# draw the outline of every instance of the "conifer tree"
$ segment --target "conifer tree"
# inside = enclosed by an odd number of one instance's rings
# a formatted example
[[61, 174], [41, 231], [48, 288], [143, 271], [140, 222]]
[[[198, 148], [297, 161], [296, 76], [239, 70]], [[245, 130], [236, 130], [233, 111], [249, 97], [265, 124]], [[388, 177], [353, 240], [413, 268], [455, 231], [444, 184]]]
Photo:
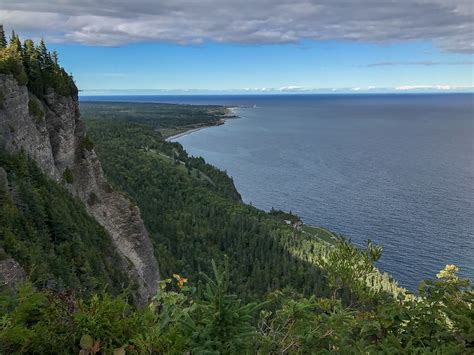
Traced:
[[41, 69], [45, 69], [48, 65], [49, 58], [49, 54], [44, 41], [42, 38], [37, 48], [38, 58], [40, 65]]
[[39, 98], [41, 98], [43, 93], [43, 81], [40, 64], [38, 51], [36, 50], [34, 42], [30, 39], [26, 39], [24, 43], [23, 50], [23, 60], [24, 66], [29, 78], [29, 87], [32, 92]]
[[12, 34], [10, 38], [9, 46], [8, 47], [10, 48], [21, 55], [22, 53], [22, 46], [19, 37], [15, 32], [16, 31], [12, 30]]
[[[2, 56], [0, 66], [0, 73], [13, 74], [21, 85], [28, 84], [29, 90], [41, 100], [44, 94], [51, 89], [57, 94], [64, 96], [73, 95], [77, 95], [77, 88], [72, 77], [59, 66], [57, 52], [50, 53], [47, 48], [43, 39], [37, 46], [32, 40], [26, 40], [23, 45], [14, 30], [6, 47], [5, 52]], [[3, 27], [0, 27], [1, 31], [0, 36], [0, 46], [2, 45]]]
[[7, 42], [4, 30], [3, 25], [0, 25], [0, 49], [6, 48], [8, 43]]
[[59, 67], [58, 53], [57, 50], [54, 50], [52, 54], [52, 60], [55, 66], [58, 67]]

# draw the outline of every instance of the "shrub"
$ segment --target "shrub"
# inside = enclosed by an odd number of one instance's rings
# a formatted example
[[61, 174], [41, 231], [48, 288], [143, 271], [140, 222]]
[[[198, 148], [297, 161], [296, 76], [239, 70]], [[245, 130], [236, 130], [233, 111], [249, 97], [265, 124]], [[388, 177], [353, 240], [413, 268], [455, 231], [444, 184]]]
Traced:
[[35, 98], [30, 98], [28, 104], [28, 108], [30, 115], [33, 115], [38, 121], [42, 119], [44, 115], [44, 111], [43, 111], [41, 103]]
[[63, 173], [63, 178], [66, 183], [71, 184], [73, 183], [74, 179], [73, 175], [69, 167], [66, 167], [66, 168]]
[[87, 149], [88, 151], [92, 151], [94, 147], [94, 144], [92, 140], [89, 136], [90, 135], [85, 135], [82, 141], [82, 147], [83, 149]]
[[97, 195], [93, 192], [92, 192], [90, 193], [89, 194], [88, 199], [87, 201], [88, 205], [92, 206], [96, 204], [98, 201], [99, 200]]

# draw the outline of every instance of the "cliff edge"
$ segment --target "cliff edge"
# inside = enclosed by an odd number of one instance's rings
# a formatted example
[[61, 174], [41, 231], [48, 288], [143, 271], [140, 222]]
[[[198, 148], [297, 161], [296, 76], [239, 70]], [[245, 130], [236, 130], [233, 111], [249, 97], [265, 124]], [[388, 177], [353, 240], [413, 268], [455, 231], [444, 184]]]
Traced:
[[153, 252], [153, 247], [141, 218], [139, 209], [124, 195], [114, 190], [104, 176], [101, 164], [93, 148], [93, 144], [87, 136], [84, 124], [80, 118], [77, 93], [66, 96], [58, 94], [54, 89], [48, 89], [40, 100], [11, 74], [0, 74], [0, 148], [12, 153], [25, 152], [34, 159], [43, 172], [54, 180], [65, 185], [72, 194], [78, 196], [86, 206], [87, 210], [109, 233], [122, 260], [123, 267], [131, 282], [136, 282], [137, 289], [135, 296], [138, 303], [143, 303], [156, 293], [159, 276], [158, 265]]

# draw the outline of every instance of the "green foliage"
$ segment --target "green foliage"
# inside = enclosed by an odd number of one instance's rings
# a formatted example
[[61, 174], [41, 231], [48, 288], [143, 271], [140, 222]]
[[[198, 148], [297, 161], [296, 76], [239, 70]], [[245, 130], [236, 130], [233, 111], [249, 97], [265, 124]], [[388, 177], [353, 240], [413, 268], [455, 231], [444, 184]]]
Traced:
[[192, 333], [192, 347], [195, 352], [202, 353], [230, 354], [251, 351], [252, 347], [250, 345], [252, 340], [257, 335], [256, 330], [252, 323], [253, 317], [258, 307], [255, 303], [243, 304], [235, 295], [229, 294], [229, 266], [226, 259], [225, 267], [223, 272], [219, 272], [214, 261], [212, 261], [212, 266], [214, 274], [214, 280], [205, 275], [205, 279], [206, 285], [200, 301], [197, 305], [187, 324], [190, 328]]
[[[472, 287], [468, 281], [456, 278], [455, 283], [446, 279], [425, 282], [421, 285], [432, 285], [417, 298], [413, 298], [400, 302], [393, 299], [384, 299], [371, 309], [364, 305], [346, 307], [337, 299], [326, 299], [313, 297], [305, 298], [292, 293], [276, 292], [269, 296], [271, 307], [261, 313], [259, 324], [259, 333], [258, 348], [264, 353], [310, 353], [316, 350], [343, 353], [471, 353], [474, 345], [473, 300]], [[344, 246], [339, 244], [340, 253], [344, 253]], [[356, 279], [357, 271], [350, 279]]]
[[158, 103], [139, 103], [117, 102], [108, 103], [104, 102], [87, 102], [81, 101], [81, 113], [86, 117], [97, 119], [108, 119], [112, 117], [117, 121], [137, 123], [150, 126], [159, 132], [164, 138], [190, 129], [204, 127], [219, 124], [227, 112], [225, 107], [213, 105], [185, 105]]
[[289, 221], [293, 224], [294, 224], [301, 221], [299, 217], [291, 212], [286, 212], [272, 208], [268, 214], [280, 220], [285, 221]]
[[66, 167], [66, 168], [63, 173], [63, 178], [66, 183], [71, 184], [73, 183], [74, 179], [74, 177], [71, 170], [70, 171], [69, 167]]
[[325, 253], [320, 256], [319, 263], [322, 268], [329, 272], [328, 278], [329, 284], [334, 291], [333, 298], [335, 299], [338, 291], [350, 290], [351, 294], [355, 294], [361, 298], [368, 292], [373, 291], [368, 286], [366, 281], [370, 275], [378, 272], [372, 264], [380, 258], [382, 250], [380, 246], [373, 246], [369, 239], [366, 250], [360, 250], [354, 247], [347, 240], [341, 239], [336, 248], [327, 249]]
[[88, 151], [92, 151], [94, 148], [94, 144], [92, 140], [89, 136], [90, 135], [85, 135], [82, 142], [82, 148], [88, 150]]
[[2, 49], [6, 48], [8, 43], [7, 44], [6, 36], [5, 34], [3, 25], [0, 25], [0, 49]]
[[36, 46], [32, 40], [26, 39], [23, 46], [18, 36], [13, 32], [8, 45], [1, 46], [3, 29], [0, 33], [0, 73], [5, 74], [13, 74], [20, 85], [28, 85], [28, 89], [37, 97], [42, 100], [51, 88], [58, 94], [64, 96], [77, 96], [78, 91], [73, 79], [58, 63], [57, 53], [49, 53], [43, 40]]
[[106, 294], [95, 295], [88, 299], [78, 299], [70, 292], [37, 291], [29, 282], [21, 286], [17, 293], [0, 294], [5, 301], [0, 303], [0, 311], [4, 314], [0, 321], [0, 353], [63, 353], [166, 354], [170, 353], [217, 354], [257, 353], [266, 354], [351, 353], [379, 353], [383, 354], [402, 353], [414, 354], [437, 353], [458, 354], [471, 353], [474, 347], [473, 324], [473, 289], [468, 280], [459, 279], [450, 265], [445, 269], [451, 276], [423, 283], [424, 293], [415, 300], [405, 302], [385, 301], [373, 309], [346, 307], [338, 300], [304, 296], [290, 291], [276, 291], [269, 295], [267, 301], [259, 305], [245, 304], [228, 291], [229, 279], [228, 266], [220, 272], [213, 261], [214, 278], [205, 277], [206, 282], [196, 288], [188, 286], [186, 280], [179, 276], [161, 282], [160, 291], [148, 307], [137, 309], [129, 305], [124, 295], [113, 297]]
[[119, 257], [115, 254], [111, 239], [97, 222], [86, 213], [84, 206], [78, 199], [72, 197], [68, 191], [43, 175], [34, 163], [23, 155], [13, 156], [0, 152], [0, 166], [7, 171], [11, 191], [0, 192], [0, 248], [19, 262], [26, 270], [32, 282], [37, 286], [57, 289], [72, 288], [78, 291], [87, 293], [96, 291], [108, 285], [111, 292], [117, 292], [128, 279], [120, 272]]
[[23, 66], [21, 53], [18, 47], [10, 45], [9, 47], [0, 50], [0, 74], [12, 74], [20, 85], [26, 85], [28, 81], [28, 77], [25, 71]]
[[96, 204], [99, 200], [98, 196], [93, 192], [91, 192], [88, 197], [87, 204], [88, 202], [88, 205], [92, 206]]
[[29, 114], [34, 116], [38, 121], [44, 118], [44, 112], [42, 108], [41, 104], [36, 98], [32, 97], [30, 97], [28, 104], [28, 106]]

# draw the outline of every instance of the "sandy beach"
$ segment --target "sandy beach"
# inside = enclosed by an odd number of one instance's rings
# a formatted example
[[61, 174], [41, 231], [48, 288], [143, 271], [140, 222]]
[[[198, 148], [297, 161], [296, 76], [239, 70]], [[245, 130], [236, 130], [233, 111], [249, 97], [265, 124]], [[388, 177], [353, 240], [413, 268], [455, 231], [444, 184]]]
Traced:
[[225, 124], [226, 120], [238, 118], [238, 117], [235, 112], [236, 107], [228, 107], [227, 110], [228, 112], [218, 121], [214, 124], [207, 125], [200, 127], [194, 127], [174, 135], [165, 138], [165, 141], [170, 142], [172, 142], [181, 137], [198, 131], [202, 129], [212, 127], [219, 126]]

